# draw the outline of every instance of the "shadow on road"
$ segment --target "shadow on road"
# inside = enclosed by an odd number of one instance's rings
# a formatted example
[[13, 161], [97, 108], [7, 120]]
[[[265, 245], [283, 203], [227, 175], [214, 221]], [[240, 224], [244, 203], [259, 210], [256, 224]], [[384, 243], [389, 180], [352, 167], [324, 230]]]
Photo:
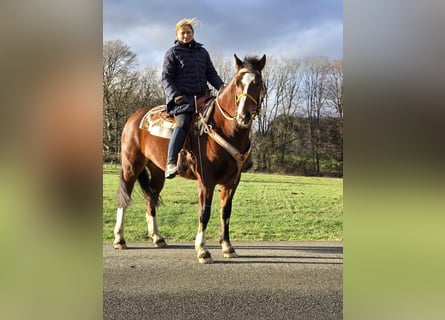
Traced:
[[[324, 261], [320, 261], [320, 259], [331, 259], [342, 260], [342, 258], [308, 257], [288, 256], [282, 257], [284, 256], [240, 256], [234, 259], [220, 260], [215, 261], [215, 263], [224, 264], [296, 264], [301, 265], [305, 264], [310, 265], [342, 265], [344, 262]], [[305, 261], [305, 260], [316, 259], [318, 261]]]
[[[214, 257], [215, 263], [224, 264], [273, 264], [328, 265], [343, 265], [343, 247], [334, 245], [330, 246], [280, 245], [251, 245], [244, 244], [238, 245], [234, 244], [238, 257], [233, 259], [219, 259], [221, 247], [217, 244], [211, 244], [207, 247]], [[178, 250], [180, 254], [186, 251], [194, 251], [194, 244], [186, 243], [176, 243], [163, 248], [156, 248], [150, 245], [145, 246], [139, 244], [135, 246], [129, 245], [128, 251], [137, 250], [158, 251], [173, 251]]]

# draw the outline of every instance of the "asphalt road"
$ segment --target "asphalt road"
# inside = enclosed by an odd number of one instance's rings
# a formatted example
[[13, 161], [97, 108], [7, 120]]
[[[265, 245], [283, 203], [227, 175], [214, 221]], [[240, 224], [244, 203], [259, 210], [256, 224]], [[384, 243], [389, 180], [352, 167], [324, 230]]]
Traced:
[[141, 244], [129, 243], [129, 249], [124, 251], [113, 250], [111, 243], [103, 246], [103, 319], [256, 319], [343, 319], [343, 302], [342, 285], [343, 251], [342, 242], [232, 242], [239, 257], [231, 259], [224, 258], [218, 244], [212, 243], [208, 246], [215, 261], [215, 264], [201, 265], [197, 260], [193, 243], [172, 243], [166, 248], [154, 248], [148, 243]]

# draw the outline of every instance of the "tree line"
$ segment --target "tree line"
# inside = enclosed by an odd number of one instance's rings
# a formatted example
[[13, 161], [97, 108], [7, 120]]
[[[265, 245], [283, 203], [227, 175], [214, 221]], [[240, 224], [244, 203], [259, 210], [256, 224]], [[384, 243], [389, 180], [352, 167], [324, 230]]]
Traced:
[[[268, 55], [266, 66], [263, 72], [263, 80], [267, 88], [267, 95], [263, 103], [260, 114], [254, 124], [252, 132], [252, 145], [255, 171], [320, 176], [343, 176], [343, 60], [330, 60], [325, 57], [309, 57], [302, 59], [282, 58]], [[165, 97], [161, 84], [161, 70], [154, 68], [138, 68], [136, 55], [122, 40], [111, 40], [103, 43], [103, 151], [104, 161], [120, 161], [120, 136], [126, 120], [135, 110], [148, 105], [153, 106], [165, 104]], [[220, 54], [211, 54], [215, 66], [224, 82], [228, 82], [235, 73], [234, 61], [224, 59]]]

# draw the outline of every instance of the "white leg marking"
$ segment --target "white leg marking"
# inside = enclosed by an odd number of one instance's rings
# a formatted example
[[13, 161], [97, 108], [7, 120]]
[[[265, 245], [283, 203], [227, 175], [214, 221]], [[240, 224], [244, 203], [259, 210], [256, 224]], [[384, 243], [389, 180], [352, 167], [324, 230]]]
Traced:
[[155, 242], [160, 239], [162, 238], [159, 232], [156, 218], [146, 213], [146, 218], [148, 229], [149, 236], [153, 239], [153, 242]]
[[117, 211], [116, 220], [116, 224], [114, 230], [115, 240], [120, 240], [123, 238], [124, 224], [124, 215], [125, 213], [124, 208], [118, 208]]
[[213, 263], [213, 260], [210, 253], [208, 251], [206, 245], [206, 240], [205, 231], [198, 231], [195, 242], [195, 248], [197, 252], [198, 262], [202, 264], [208, 264]]
[[124, 242], [124, 218], [125, 212], [124, 208], [118, 208], [117, 211], [116, 220], [116, 224], [114, 228], [114, 234], [115, 238], [113, 242], [113, 245], [115, 249], [127, 249], [127, 247], [125, 243]]
[[206, 242], [205, 231], [198, 231], [195, 241], [195, 249], [198, 251], [202, 250], [206, 250]]

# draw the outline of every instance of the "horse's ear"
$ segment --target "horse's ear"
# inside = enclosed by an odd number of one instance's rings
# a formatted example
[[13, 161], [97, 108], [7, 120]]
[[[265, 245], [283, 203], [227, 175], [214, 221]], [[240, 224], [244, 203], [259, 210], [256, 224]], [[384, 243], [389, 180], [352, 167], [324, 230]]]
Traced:
[[261, 59], [260, 59], [259, 63], [260, 71], [263, 69], [266, 63], [266, 57], [265, 53]]
[[236, 67], [237, 70], [241, 69], [243, 66], [243, 61], [238, 58], [236, 54], [234, 54], [235, 59]]

